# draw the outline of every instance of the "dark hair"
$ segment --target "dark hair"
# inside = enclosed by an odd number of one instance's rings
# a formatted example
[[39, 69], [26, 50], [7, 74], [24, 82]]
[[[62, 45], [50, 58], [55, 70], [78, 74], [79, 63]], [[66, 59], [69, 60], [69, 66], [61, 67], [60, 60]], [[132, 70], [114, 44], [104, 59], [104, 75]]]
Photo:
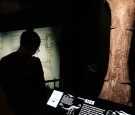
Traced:
[[20, 39], [21, 37], [20, 44], [22, 46], [27, 46], [25, 47], [29, 48], [33, 46], [36, 48], [34, 49], [38, 49], [38, 48], [40, 44], [40, 38], [38, 34], [36, 32], [32, 31], [26, 31], [22, 33]]

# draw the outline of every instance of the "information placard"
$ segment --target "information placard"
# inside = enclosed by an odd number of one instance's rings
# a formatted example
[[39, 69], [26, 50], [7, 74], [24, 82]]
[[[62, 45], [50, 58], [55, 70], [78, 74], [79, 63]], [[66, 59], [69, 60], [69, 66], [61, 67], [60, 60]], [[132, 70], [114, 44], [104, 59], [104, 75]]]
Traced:
[[100, 98], [95, 99], [93, 98], [89, 99], [81, 97], [76, 97], [70, 94], [65, 94], [65, 93], [60, 91], [54, 90], [47, 103], [47, 105], [49, 105], [51, 106], [58, 111], [60, 115], [135, 115], [135, 109], [133, 107], [127, 106], [112, 102], [106, 100], [98, 99]]

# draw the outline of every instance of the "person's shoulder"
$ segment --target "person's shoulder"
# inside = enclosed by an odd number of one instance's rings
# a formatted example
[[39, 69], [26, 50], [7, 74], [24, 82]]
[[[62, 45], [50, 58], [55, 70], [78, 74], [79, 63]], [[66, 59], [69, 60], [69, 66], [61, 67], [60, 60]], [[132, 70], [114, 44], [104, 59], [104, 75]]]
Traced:
[[40, 59], [38, 57], [32, 56], [32, 60], [31, 61], [34, 65], [38, 67], [42, 65]]
[[39, 57], [32, 56], [32, 59], [36, 60], [40, 60]]
[[32, 60], [37, 63], [40, 63], [40, 59], [38, 57], [32, 56]]
[[15, 52], [11, 52], [13, 53], [8, 54], [1, 58], [1, 61], [6, 60], [8, 60], [15, 55]]

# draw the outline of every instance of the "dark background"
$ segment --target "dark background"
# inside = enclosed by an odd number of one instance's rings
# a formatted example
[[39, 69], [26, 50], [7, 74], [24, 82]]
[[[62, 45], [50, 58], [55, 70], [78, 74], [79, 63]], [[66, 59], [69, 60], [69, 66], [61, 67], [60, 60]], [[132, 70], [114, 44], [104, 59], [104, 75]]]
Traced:
[[[61, 28], [60, 54], [60, 77], [63, 81], [61, 89], [70, 93], [74, 95], [88, 97], [98, 97], [103, 84], [104, 78], [106, 74], [108, 61], [109, 52], [110, 28], [110, 20], [109, 13], [106, 12], [106, 10], [109, 11], [104, 4], [103, 0], [86, 0], [74, 2], [73, 0], [32, 0], [11, 0], [19, 3], [20, 9], [16, 11], [12, 11], [12, 8], [10, 8], [10, 2], [8, 5], [8, 9], [1, 5], [3, 0], [0, 0], [0, 31], [18, 30], [19, 29], [32, 28], [52, 26], [60, 26]], [[134, 76], [134, 58], [133, 54], [134, 50], [134, 40], [132, 40], [131, 50], [130, 57], [131, 62], [130, 63], [130, 72], [131, 76]], [[91, 71], [91, 66], [95, 64], [94, 71], [95, 72]], [[1, 8], [6, 9], [5, 13]], [[10, 0], [4, 0], [8, 2]]]

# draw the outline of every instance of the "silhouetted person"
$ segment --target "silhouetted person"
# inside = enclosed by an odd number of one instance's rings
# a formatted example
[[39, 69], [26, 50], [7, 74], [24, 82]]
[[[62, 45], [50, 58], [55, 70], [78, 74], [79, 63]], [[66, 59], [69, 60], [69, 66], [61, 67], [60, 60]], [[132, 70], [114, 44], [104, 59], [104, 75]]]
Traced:
[[2, 58], [0, 62], [0, 82], [3, 88], [7, 99], [11, 107], [16, 114], [17, 115], [46, 115], [45, 112], [46, 96], [46, 92], [45, 81], [42, 67], [41, 62], [39, 58], [33, 56], [38, 50], [38, 49], [40, 45], [40, 39], [39, 35], [35, 32], [31, 31], [26, 31], [24, 32], [23, 32], [20, 38], [20, 46], [18, 50]]

